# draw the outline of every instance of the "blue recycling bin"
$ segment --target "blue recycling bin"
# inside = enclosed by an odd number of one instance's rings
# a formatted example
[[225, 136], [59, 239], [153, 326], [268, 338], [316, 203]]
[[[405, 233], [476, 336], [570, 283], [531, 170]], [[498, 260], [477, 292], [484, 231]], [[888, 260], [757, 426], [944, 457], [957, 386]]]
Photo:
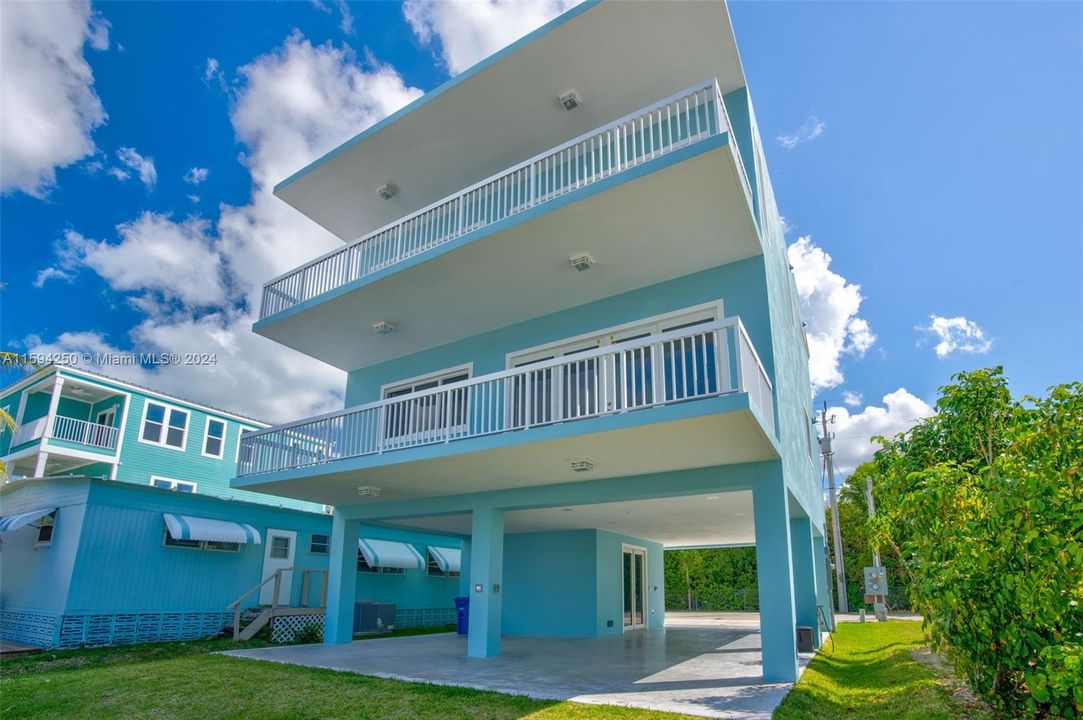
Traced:
[[457, 619], [456, 626], [458, 635], [468, 635], [469, 613], [469, 597], [464, 596], [455, 598], [456, 615]]

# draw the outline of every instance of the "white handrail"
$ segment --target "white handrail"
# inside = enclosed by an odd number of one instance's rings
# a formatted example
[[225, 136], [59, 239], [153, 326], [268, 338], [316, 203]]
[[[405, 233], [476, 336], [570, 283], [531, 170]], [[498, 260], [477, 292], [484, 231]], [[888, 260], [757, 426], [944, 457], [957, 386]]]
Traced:
[[[555, 147], [448, 196], [267, 282], [264, 287], [260, 315], [263, 319], [445, 243], [584, 186], [731, 129], [718, 83], [714, 78], [645, 107]], [[747, 177], [738, 157], [739, 172], [751, 205], [751, 195]]]
[[117, 438], [117, 429], [110, 426], [58, 415], [55, 419], [50, 438], [64, 440], [111, 450], [115, 449]]
[[738, 317], [623, 342], [452, 383], [401, 397], [386, 399], [246, 434], [242, 441], [238, 476], [281, 470], [405, 448], [513, 431], [736, 392], [747, 392], [774, 434], [773, 392], [768, 375]]

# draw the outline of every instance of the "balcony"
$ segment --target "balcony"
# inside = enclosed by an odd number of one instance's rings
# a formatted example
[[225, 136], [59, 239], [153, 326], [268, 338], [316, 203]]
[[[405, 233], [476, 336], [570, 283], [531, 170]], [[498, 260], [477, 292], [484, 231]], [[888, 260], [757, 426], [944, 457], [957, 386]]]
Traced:
[[[519, 445], [613, 429], [617, 425], [597, 423], [613, 417], [624, 429], [673, 419], [694, 420], [719, 413], [717, 406], [690, 407], [713, 398], [738, 397], [745, 403], [733, 405], [754, 422], [725, 420], [728, 438], [706, 440], [704, 425], [679, 427], [673, 444], [657, 457], [671, 457], [684, 442], [698, 445], [685, 458], [697, 457], [702, 466], [770, 457], [774, 451], [773, 389], [767, 374], [739, 318], [690, 327], [473, 378], [405, 396], [367, 404], [245, 435], [241, 442], [237, 486], [274, 485], [276, 479], [262, 476], [308, 469], [307, 476], [343, 472], [342, 461], [371, 459], [374, 466], [417, 461], [416, 449], [429, 461], [444, 454], [490, 450], [496, 445]], [[595, 453], [617, 452], [636, 467], [649, 468], [650, 463], [634, 460], [643, 447], [618, 434], [607, 439], [612, 449], [596, 443]], [[677, 406], [686, 407], [664, 417], [650, 413]], [[477, 464], [471, 472], [478, 477], [486, 472]], [[552, 448], [552, 455], [560, 459], [564, 450]], [[426, 475], [420, 470], [413, 479]]]
[[[687, 146], [728, 131], [730, 127], [717, 83], [713, 81], [663, 100], [552, 149], [414, 213], [267, 283], [263, 290], [260, 320], [267, 318], [400, 263], [415, 256], [611, 176], [625, 172]], [[751, 191], [740, 163], [744, 190], [751, 204]]]
[[54, 419], [51, 430], [47, 432], [47, 417], [42, 417], [24, 424], [15, 435], [11, 443], [11, 451], [29, 443], [45, 438], [62, 441], [94, 451], [113, 453], [116, 449], [118, 437], [118, 428], [74, 418], [57, 415]]
[[[751, 209], [751, 190], [717, 83], [712, 80], [664, 99], [520, 163], [267, 283], [256, 332], [347, 371], [550, 312], [762, 253]], [[606, 268], [605, 283], [575, 284], [565, 272], [570, 254], [590, 250]], [[341, 334], [342, 327], [368, 327], [382, 320], [417, 331], [377, 345], [360, 334]], [[522, 292], [496, 304], [460, 289], [491, 286], [496, 275]], [[456, 324], [434, 323], [433, 306], [456, 312]], [[681, 235], [662, 243], [677, 227]]]

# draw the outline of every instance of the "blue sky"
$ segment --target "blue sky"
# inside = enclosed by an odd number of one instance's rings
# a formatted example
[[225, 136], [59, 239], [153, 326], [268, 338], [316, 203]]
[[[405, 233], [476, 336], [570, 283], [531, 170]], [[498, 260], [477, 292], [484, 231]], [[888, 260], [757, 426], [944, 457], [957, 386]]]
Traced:
[[[4, 3], [3, 197], [0, 201], [0, 344], [9, 349], [215, 352], [219, 362], [211, 368], [105, 368], [173, 392], [281, 421], [341, 406], [342, 375], [250, 335], [251, 299], [260, 282], [331, 247], [334, 240], [268, 195], [269, 185], [357, 131], [544, 21], [569, 1], [432, 4], [418, 0], [405, 7], [390, 3], [301, 2], [43, 4], [44, 10]], [[786, 217], [810, 329], [817, 333], [817, 399], [830, 403], [839, 418], [840, 466], [865, 456], [869, 434], [899, 430], [924, 412], [953, 371], [1003, 363], [1017, 392], [1041, 392], [1048, 384], [1080, 379], [1083, 368], [1083, 9], [1076, 3], [734, 3], [731, 11], [780, 209]], [[183, 179], [192, 167], [210, 171], [199, 185]]]

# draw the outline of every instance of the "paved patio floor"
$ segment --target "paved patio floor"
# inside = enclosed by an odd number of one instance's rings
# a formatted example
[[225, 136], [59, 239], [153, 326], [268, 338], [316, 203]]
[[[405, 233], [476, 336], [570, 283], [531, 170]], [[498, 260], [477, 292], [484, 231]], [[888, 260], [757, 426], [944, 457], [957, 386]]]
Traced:
[[[668, 618], [665, 630], [629, 632], [622, 636], [582, 639], [503, 637], [501, 656], [487, 659], [466, 658], [466, 638], [445, 634], [364, 640], [341, 646], [309, 645], [231, 651], [226, 654], [255, 659], [333, 669], [380, 677], [490, 690], [539, 698], [666, 710], [710, 717], [767, 720], [791, 686], [787, 684], [764, 684], [761, 679], [758, 616], [746, 614], [678, 615]], [[812, 656], [801, 655], [802, 670]]]

